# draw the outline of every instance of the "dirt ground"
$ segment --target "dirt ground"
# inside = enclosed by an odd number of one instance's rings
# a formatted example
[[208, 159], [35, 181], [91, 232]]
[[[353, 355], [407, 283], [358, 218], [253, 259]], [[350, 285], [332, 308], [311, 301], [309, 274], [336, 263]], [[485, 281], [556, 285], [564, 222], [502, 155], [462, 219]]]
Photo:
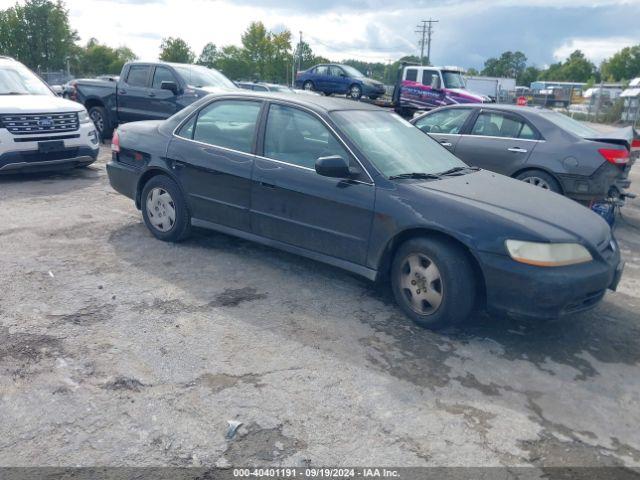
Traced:
[[[442, 334], [418, 329], [404, 317], [388, 295], [344, 271], [223, 235], [203, 232], [181, 245], [164, 244], [150, 236], [132, 202], [111, 190], [103, 167], [109, 153], [105, 148], [98, 163], [86, 169], [57, 174], [0, 178], [0, 466], [138, 465], [171, 466], [287, 465], [472, 466], [640, 465], [640, 199], [626, 205], [616, 231], [628, 268], [617, 293], [609, 293], [597, 309], [573, 319], [537, 324], [480, 315], [462, 329]], [[228, 420], [242, 423], [233, 439], [226, 438]], [[640, 165], [633, 174], [635, 192], [640, 193]]]

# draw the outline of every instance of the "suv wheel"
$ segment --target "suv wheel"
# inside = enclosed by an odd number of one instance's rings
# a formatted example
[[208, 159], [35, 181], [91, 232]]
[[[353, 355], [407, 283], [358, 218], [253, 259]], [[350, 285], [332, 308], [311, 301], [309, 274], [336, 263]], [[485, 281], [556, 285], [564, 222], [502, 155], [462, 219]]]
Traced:
[[543, 189], [549, 190], [557, 193], [561, 193], [561, 189], [557, 180], [549, 174], [540, 170], [530, 170], [521, 173], [516, 177], [517, 179]]
[[362, 89], [359, 85], [355, 84], [350, 87], [349, 92], [349, 97], [354, 100], [359, 100], [362, 96]]
[[474, 272], [466, 252], [458, 247], [434, 238], [422, 237], [412, 239], [402, 244], [396, 253], [391, 268], [391, 284], [395, 299], [406, 315], [419, 325], [426, 328], [437, 329], [458, 324], [467, 319], [473, 311], [476, 301], [477, 286]]
[[164, 241], [177, 242], [187, 238], [190, 232], [191, 220], [183, 195], [175, 181], [164, 175], [159, 175], [150, 179], [143, 188], [141, 199], [141, 204], [144, 221], [147, 227], [156, 238]]

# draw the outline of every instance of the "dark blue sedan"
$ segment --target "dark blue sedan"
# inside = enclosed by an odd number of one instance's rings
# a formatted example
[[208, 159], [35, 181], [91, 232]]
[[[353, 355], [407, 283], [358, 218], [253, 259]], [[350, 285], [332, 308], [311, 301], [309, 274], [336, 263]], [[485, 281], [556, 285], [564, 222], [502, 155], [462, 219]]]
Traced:
[[608, 288], [615, 289], [623, 269], [619, 249], [608, 225], [599, 216], [575, 202], [514, 179], [470, 167], [396, 114], [362, 103], [317, 96], [240, 92], [205, 97], [167, 120], [131, 123], [120, 127], [113, 139], [113, 159], [107, 166], [110, 183], [118, 191], [135, 201], [151, 234], [163, 241], [177, 241], [186, 238], [194, 225], [252, 240], [345, 269], [372, 280], [389, 280], [395, 298], [406, 315], [424, 327], [437, 328], [466, 320], [476, 306], [532, 317], [553, 317], [579, 312], [597, 305]]
[[298, 73], [295, 82], [296, 87], [308, 90], [318, 91], [327, 95], [336, 94], [346, 95], [352, 99], [357, 100], [364, 96], [374, 100], [381, 96], [385, 93], [384, 85], [380, 82], [368, 78], [356, 69], [348, 65], [332, 64], [320, 64], [309, 69]]

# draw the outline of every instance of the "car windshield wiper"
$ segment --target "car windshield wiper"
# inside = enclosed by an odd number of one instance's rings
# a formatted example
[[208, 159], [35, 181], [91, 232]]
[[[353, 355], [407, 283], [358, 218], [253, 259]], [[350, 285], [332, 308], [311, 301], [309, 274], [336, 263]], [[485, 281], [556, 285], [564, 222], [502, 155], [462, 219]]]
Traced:
[[456, 174], [469, 171], [476, 171], [481, 170], [477, 167], [465, 166], [460, 166], [449, 169], [443, 172], [440, 172], [436, 175], [443, 176], [444, 176]]
[[391, 176], [388, 178], [392, 180], [395, 179], [413, 178], [420, 179], [440, 179], [442, 175], [437, 174], [421, 172], [414, 172], [410, 173], [405, 173]]

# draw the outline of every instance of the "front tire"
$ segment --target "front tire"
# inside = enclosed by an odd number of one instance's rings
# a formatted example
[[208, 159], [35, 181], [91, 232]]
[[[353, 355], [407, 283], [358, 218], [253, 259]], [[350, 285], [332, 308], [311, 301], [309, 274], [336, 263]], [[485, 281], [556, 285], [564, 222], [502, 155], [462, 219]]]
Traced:
[[187, 205], [180, 189], [174, 180], [164, 175], [158, 175], [150, 179], [144, 186], [141, 198], [141, 207], [145, 224], [152, 234], [161, 241], [178, 242], [188, 237], [190, 233], [191, 220]]
[[355, 84], [353, 84], [349, 89], [348, 95], [351, 99], [355, 100], [359, 100], [362, 96], [362, 89], [359, 85]]
[[439, 239], [419, 237], [407, 241], [400, 246], [395, 255], [391, 268], [391, 285], [396, 301], [405, 314], [421, 327], [432, 329], [439, 329], [459, 324], [469, 318], [476, 304], [477, 290], [476, 278], [468, 255], [462, 248]]

